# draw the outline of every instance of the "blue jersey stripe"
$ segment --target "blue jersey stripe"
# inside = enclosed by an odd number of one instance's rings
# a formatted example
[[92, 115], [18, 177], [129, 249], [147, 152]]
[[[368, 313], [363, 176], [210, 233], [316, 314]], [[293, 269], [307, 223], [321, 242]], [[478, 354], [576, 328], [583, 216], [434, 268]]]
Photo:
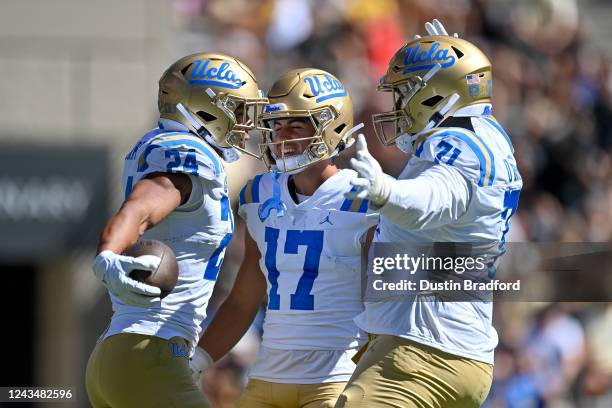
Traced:
[[361, 213], [366, 213], [368, 208], [368, 200], [366, 200], [364, 199], [361, 204], [358, 211]]
[[[340, 210], [341, 211], [349, 211], [353, 203], [353, 200], [349, 199], [345, 199], [342, 204]], [[357, 191], [357, 187], [353, 186], [350, 191], [350, 192], [354, 192]]]
[[253, 203], [259, 203], [260, 198], [259, 197], [259, 186], [262, 175], [261, 174], [256, 176], [253, 180], [252, 187], [252, 197]]
[[[450, 130], [445, 130], [444, 132], [433, 134], [422, 142], [420, 146], [417, 147], [415, 154], [418, 158], [421, 155], [424, 147], [425, 141], [431, 138], [439, 138], [449, 136], [454, 136], [462, 140], [469, 146], [476, 156], [479, 161], [480, 173], [478, 184], [480, 186], [492, 185], [495, 177], [495, 165], [492, 152], [479, 136], [472, 132], [466, 131], [466, 133]], [[488, 157], [485, 157], [484, 153], [482, 150], [474, 140], [475, 138], [481, 145], [485, 147]], [[485, 180], [486, 174], [487, 164], [490, 165], [491, 172], [487, 180]]]
[[499, 133], [503, 135], [511, 149], [512, 153], [514, 153], [514, 148], [510, 138], [506, 131], [504, 130], [498, 122], [490, 117], [482, 116], [482, 118], [486, 120], [486, 121], [497, 129]]
[[247, 186], [246, 184], [241, 190], [239, 194], [239, 205], [242, 205], [246, 203], [245, 194]]
[[342, 204], [342, 205], [340, 209], [342, 211], [349, 211], [350, 208], [353, 202], [353, 200], [345, 199]]

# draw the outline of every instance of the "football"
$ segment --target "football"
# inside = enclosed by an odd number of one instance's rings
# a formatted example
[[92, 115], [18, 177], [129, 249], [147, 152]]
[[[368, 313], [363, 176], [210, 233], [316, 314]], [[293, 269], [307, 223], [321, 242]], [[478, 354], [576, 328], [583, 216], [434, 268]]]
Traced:
[[165, 297], [172, 291], [176, 284], [178, 279], [178, 264], [174, 253], [171, 248], [159, 241], [155, 240], [140, 240], [125, 251], [125, 255], [135, 257], [146, 255], [154, 255], [160, 257], [161, 261], [157, 269], [153, 271], [141, 270], [133, 270], [130, 274], [131, 278], [161, 289], [161, 298]]

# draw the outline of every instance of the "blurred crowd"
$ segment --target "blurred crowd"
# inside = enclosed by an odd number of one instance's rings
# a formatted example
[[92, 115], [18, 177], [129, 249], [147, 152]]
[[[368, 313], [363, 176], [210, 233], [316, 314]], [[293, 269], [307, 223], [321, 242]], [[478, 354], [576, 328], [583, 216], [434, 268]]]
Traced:
[[[407, 158], [393, 148], [381, 148], [372, 131], [370, 114], [390, 108], [390, 96], [376, 91], [377, 82], [395, 51], [416, 33], [424, 34], [423, 23], [437, 17], [452, 31], [481, 47], [493, 63], [494, 87], [494, 114], [511, 135], [524, 182], [518, 213], [513, 217], [509, 240], [569, 242], [609, 241], [612, 233], [612, 63], [607, 55], [612, 49], [597, 49], [589, 37], [589, 27], [576, 0], [536, 0], [532, 1], [474, 0], [175, 0], [176, 16], [183, 29], [175, 40], [178, 50], [198, 44], [200, 50], [225, 52], [243, 60], [255, 71], [262, 87], [266, 90], [283, 71], [298, 67], [312, 66], [331, 71], [343, 81], [354, 99], [356, 119], [365, 123], [365, 133], [372, 151], [389, 174], [398, 174]], [[496, 326], [500, 335], [493, 388], [487, 404], [491, 407], [611, 407], [612, 403], [612, 308], [607, 304], [503, 304], [496, 308]], [[246, 369], [254, 354], [261, 325], [256, 323], [242, 346], [205, 377], [205, 388], [218, 407], [228, 406], [239, 395]], [[231, 278], [239, 261], [241, 238], [238, 233], [229, 251], [224, 269]], [[227, 277], [211, 304], [211, 313], [232, 283]], [[593, 8], [606, 2], [589, 2]]]

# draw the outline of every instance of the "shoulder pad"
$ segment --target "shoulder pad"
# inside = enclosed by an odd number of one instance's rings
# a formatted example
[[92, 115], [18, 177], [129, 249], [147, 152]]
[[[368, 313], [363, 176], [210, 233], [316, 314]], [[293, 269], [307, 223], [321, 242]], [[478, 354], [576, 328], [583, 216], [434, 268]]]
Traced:
[[260, 202], [260, 186], [262, 177], [266, 174], [260, 174], [249, 180], [241, 190], [239, 196], [239, 205], [241, 206], [245, 204], [258, 203]]
[[143, 149], [138, 160], [138, 172], [145, 173], [160, 172], [193, 174], [208, 180], [212, 180], [217, 178], [225, 172], [220, 158], [210, 145], [198, 137], [188, 133], [175, 133], [162, 134], [151, 139]]
[[480, 186], [492, 186], [495, 178], [495, 168], [494, 155], [483, 139], [473, 132], [462, 128], [437, 128], [418, 137], [415, 143], [415, 156], [423, 160], [430, 161], [436, 164], [443, 164], [455, 167], [468, 179]]

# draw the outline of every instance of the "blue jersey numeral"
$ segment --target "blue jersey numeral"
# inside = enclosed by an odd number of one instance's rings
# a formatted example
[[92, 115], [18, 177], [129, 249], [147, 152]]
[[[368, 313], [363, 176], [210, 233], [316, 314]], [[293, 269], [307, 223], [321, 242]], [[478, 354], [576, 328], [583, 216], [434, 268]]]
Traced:
[[234, 223], [233, 217], [228, 196], [223, 196], [220, 201], [220, 217], [222, 221], [230, 221], [231, 225], [231, 231], [224, 236], [218, 247], [211, 255], [204, 273], [204, 279], [209, 280], [216, 281], [224, 259], [225, 251], [231, 240], [233, 235]]
[[198, 167], [195, 150], [194, 149], [190, 149], [187, 154], [185, 158], [184, 165], [185, 170], [194, 175], [198, 175]]
[[520, 174], [516, 165], [512, 163], [505, 159], [503, 161], [506, 168], [508, 174], [508, 178], [509, 182], [513, 182], [517, 181], [522, 180]]
[[505, 223], [504, 229], [502, 233], [501, 241], [502, 245], [505, 243], [505, 236], [509, 229], [509, 222], [512, 215], [516, 213], [518, 206], [520, 192], [519, 188], [515, 190], [509, 190], [505, 192], [504, 197], [504, 203], [503, 201], [504, 208], [501, 215], [502, 219]]
[[[455, 161], [460, 154], [461, 150], [457, 148], [453, 148], [451, 144], [443, 140], [436, 146], [441, 149], [440, 150], [435, 157], [434, 161], [437, 165], [441, 162], [452, 166]], [[443, 157], [446, 156], [449, 152], [451, 153], [449, 158], [447, 160], [443, 160]]]
[[310, 294], [315, 280], [318, 275], [320, 258], [323, 247], [323, 231], [310, 231], [288, 230], [284, 250], [285, 254], [297, 254], [299, 245], [306, 245], [306, 251], [303, 269], [304, 272], [300, 278], [295, 293], [291, 295], [290, 310], [314, 310], [314, 296]]
[[226, 234], [216, 249], [211, 255], [208, 262], [204, 275], [204, 279], [214, 281], [216, 281], [224, 259], [225, 251], [231, 240], [233, 233], [229, 232], [231, 233]]
[[[196, 157], [196, 153], [195, 149], [189, 149], [186, 154], [185, 159], [183, 165], [184, 170], [192, 174], [197, 175], [198, 173], [198, 166]], [[171, 149], [165, 151], [164, 154], [167, 159], [172, 158], [173, 160], [167, 164], [166, 169], [167, 172], [172, 173], [178, 168], [181, 167], [181, 153], [177, 150]]]
[[174, 161], [167, 163], [166, 170], [172, 174], [173, 170], [179, 167], [181, 162], [180, 152], [176, 150], [167, 150], [163, 153], [165, 153], [165, 158], [169, 159], [168, 158], [172, 157]]
[[270, 283], [270, 289], [268, 303], [268, 308], [271, 310], [280, 310], [280, 296], [278, 293], [278, 282], [279, 272], [276, 266], [276, 257], [278, 242], [279, 230], [271, 227], [266, 227], [265, 232], [265, 241], [267, 244], [267, 248], [265, 256], [265, 264], [268, 271], [268, 280]]
[[[323, 248], [324, 231], [300, 230], [288, 230], [284, 248], [284, 254], [297, 254], [300, 246], [306, 246], [306, 252], [303, 267], [303, 273], [299, 279], [295, 293], [291, 294], [290, 301], [290, 310], [314, 310], [314, 297], [311, 293], [313, 287], [314, 281], [318, 277], [320, 259]], [[280, 274], [276, 265], [276, 259], [278, 243], [278, 239], [280, 231], [274, 228], [266, 227], [265, 232], [265, 239], [267, 246], [265, 257], [265, 264], [268, 271], [268, 280], [270, 283], [270, 289], [268, 307], [271, 310], [280, 310], [280, 296], [278, 293], [278, 278]]]

